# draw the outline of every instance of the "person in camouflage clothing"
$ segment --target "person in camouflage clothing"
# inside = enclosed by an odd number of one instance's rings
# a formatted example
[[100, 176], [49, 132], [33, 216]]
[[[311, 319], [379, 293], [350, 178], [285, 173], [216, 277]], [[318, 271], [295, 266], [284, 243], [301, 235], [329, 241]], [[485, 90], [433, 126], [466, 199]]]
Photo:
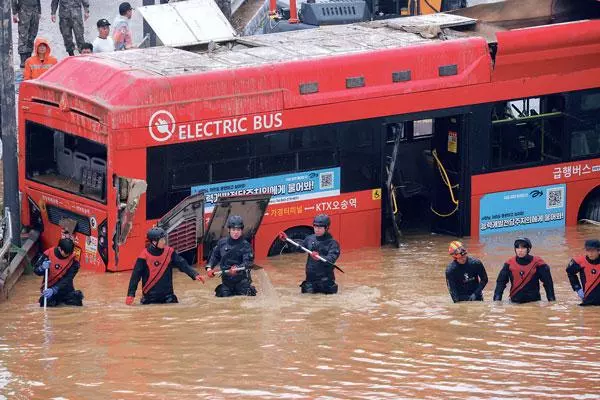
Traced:
[[[60, 31], [62, 35], [67, 53], [72, 57], [74, 54], [73, 34], [79, 51], [84, 43], [84, 33], [83, 20], [88, 20], [89, 14], [89, 4], [88, 0], [52, 0], [51, 5], [51, 16], [52, 22], [56, 22], [56, 12], [59, 8], [59, 23]], [[82, 7], [84, 11], [83, 19], [81, 11]]]
[[27, 58], [32, 56], [34, 41], [38, 33], [40, 14], [41, 16], [41, 7], [40, 0], [12, 0], [11, 3], [14, 23], [18, 23], [18, 52], [20, 56], [20, 66], [22, 69]]

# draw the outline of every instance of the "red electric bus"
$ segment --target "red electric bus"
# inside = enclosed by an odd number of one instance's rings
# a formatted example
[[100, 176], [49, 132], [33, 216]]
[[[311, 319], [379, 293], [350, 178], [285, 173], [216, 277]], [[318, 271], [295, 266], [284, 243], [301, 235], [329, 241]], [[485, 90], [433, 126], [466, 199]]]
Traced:
[[311, 232], [312, 217], [323, 212], [332, 216], [332, 232], [345, 250], [398, 241], [400, 229], [412, 222], [427, 223], [430, 230], [455, 235], [487, 235], [502, 231], [572, 225], [582, 218], [600, 218], [600, 21], [590, 20], [509, 30], [480, 27], [474, 18], [442, 14], [249, 37], [207, 48], [153, 48], [66, 58], [39, 79], [22, 83], [19, 102], [19, 158], [23, 224], [41, 231], [42, 247], [54, 245], [66, 226], [73, 230], [83, 268], [114, 271], [130, 269], [145, 241], [145, 230], [157, 223], [168, 228], [170, 245], [192, 257], [206, 255], [204, 245], [220, 236], [227, 215], [240, 212], [246, 219], [258, 259], [288, 251], [276, 238], [280, 230], [297, 239]]

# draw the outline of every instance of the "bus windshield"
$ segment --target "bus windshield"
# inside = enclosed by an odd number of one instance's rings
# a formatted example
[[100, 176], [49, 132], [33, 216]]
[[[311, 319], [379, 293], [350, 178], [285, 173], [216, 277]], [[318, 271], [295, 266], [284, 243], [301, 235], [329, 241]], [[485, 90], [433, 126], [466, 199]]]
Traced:
[[26, 178], [42, 184], [104, 203], [106, 198], [106, 165], [107, 153], [106, 146], [81, 137], [76, 136], [35, 123], [26, 121]]

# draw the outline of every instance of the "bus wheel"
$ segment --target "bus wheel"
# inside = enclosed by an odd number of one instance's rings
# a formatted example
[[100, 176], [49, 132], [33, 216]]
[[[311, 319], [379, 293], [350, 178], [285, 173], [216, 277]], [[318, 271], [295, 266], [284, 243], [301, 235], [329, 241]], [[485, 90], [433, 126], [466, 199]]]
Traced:
[[583, 203], [579, 211], [578, 220], [582, 220], [582, 219], [595, 221], [600, 223], [600, 186], [591, 192], [586, 198]]
[[[296, 252], [296, 249], [295, 249], [287, 243], [280, 240], [277, 237], [273, 242], [268, 253], [268, 257], [276, 256], [278, 255]], [[291, 239], [298, 243], [302, 242], [306, 237], [313, 233], [313, 231], [310, 227], [304, 226], [300, 226], [292, 228], [285, 231], [286, 235]]]

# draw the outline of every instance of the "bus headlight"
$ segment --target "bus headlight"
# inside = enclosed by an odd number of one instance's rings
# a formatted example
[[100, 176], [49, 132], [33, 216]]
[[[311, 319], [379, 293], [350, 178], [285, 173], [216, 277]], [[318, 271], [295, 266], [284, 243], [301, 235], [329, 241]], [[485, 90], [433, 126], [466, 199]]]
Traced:
[[98, 227], [98, 252], [106, 266], [108, 262], [108, 251], [107, 228], [107, 220], [104, 220]]
[[44, 227], [41, 210], [35, 202], [28, 195], [29, 215], [29, 223], [32, 229], [38, 230], [41, 234], [44, 230]]

